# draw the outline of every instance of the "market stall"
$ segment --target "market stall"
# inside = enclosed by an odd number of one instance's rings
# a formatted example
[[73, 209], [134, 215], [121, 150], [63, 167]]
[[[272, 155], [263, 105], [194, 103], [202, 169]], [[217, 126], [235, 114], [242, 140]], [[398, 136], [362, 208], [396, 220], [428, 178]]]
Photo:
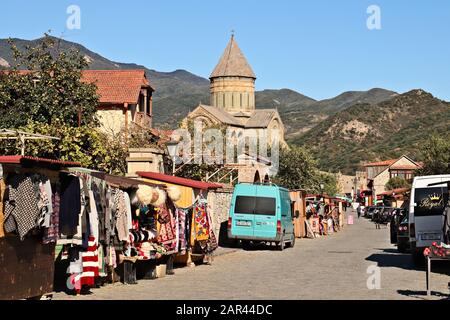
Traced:
[[211, 216], [211, 208], [208, 206], [207, 197], [208, 190], [221, 188], [222, 186], [218, 184], [199, 181], [153, 172], [137, 172], [143, 181], [166, 184], [171, 191], [177, 194], [174, 201], [179, 219], [178, 223], [179, 227], [180, 242], [180, 246], [175, 258], [175, 262], [185, 264], [192, 266], [194, 261], [205, 260], [205, 258], [210, 258], [211, 252], [217, 248], [217, 241]]
[[294, 233], [297, 238], [302, 238], [307, 236], [306, 217], [306, 191], [301, 189], [297, 189], [295, 190], [290, 190], [290, 194], [292, 205], [292, 210], [294, 214]]
[[0, 275], [0, 300], [11, 299], [23, 299], [37, 297], [53, 292], [55, 241], [55, 222], [58, 216], [58, 210], [54, 200], [61, 182], [60, 171], [66, 166], [79, 166], [76, 162], [61, 161], [25, 156], [0, 156], [1, 171], [0, 190], [1, 207], [0, 214]]

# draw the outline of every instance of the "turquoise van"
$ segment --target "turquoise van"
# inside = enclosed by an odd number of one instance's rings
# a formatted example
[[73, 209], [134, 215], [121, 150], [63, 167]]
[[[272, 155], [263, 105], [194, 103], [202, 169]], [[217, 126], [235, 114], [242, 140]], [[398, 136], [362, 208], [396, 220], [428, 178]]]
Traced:
[[295, 243], [295, 239], [291, 201], [288, 190], [273, 184], [258, 184], [242, 183], [236, 185], [234, 191], [230, 208], [228, 224], [228, 239], [241, 240], [244, 248], [249, 246], [251, 242], [255, 243], [268, 242], [274, 242], [282, 251], [287, 243], [292, 248]]

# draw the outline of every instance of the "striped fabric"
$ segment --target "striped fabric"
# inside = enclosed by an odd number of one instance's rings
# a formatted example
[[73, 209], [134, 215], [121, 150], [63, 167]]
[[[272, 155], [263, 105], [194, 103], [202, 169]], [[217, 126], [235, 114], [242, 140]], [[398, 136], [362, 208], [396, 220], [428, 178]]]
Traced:
[[95, 282], [95, 277], [99, 277], [99, 268], [98, 255], [97, 242], [94, 236], [90, 236], [88, 242], [88, 250], [82, 253], [82, 260], [83, 272], [80, 279], [81, 285], [94, 286]]

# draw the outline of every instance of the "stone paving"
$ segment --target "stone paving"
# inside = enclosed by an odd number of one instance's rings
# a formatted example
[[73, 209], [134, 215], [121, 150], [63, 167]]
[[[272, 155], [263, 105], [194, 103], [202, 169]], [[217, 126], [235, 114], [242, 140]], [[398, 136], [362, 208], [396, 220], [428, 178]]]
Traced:
[[[354, 219], [356, 224], [346, 226], [342, 232], [315, 239], [299, 239], [294, 248], [289, 248], [282, 252], [270, 248], [260, 247], [249, 251], [224, 249], [211, 266], [203, 265], [192, 268], [177, 268], [174, 275], [154, 280], [141, 280], [135, 285], [116, 284], [94, 289], [92, 294], [74, 297], [63, 293], [56, 293], [53, 299], [133, 299], [175, 299], [179, 300], [192, 299], [414, 299], [426, 299], [425, 271], [414, 268], [410, 254], [399, 254], [389, 240], [389, 229], [385, 227], [378, 231], [368, 219]], [[450, 280], [450, 265], [441, 263], [432, 270], [431, 282], [433, 293], [431, 299], [449, 299], [447, 284]], [[368, 289], [367, 282], [369, 276], [368, 267], [372, 265], [378, 265], [380, 269], [380, 289]]]

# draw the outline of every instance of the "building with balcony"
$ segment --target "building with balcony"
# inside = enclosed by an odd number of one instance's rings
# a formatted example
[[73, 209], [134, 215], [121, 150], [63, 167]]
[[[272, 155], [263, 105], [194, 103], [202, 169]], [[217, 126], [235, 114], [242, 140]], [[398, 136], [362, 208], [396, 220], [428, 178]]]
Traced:
[[100, 103], [97, 109], [97, 112], [100, 123], [101, 129], [109, 134], [116, 135], [123, 131], [127, 136], [131, 126], [136, 125], [142, 128], [146, 128], [150, 129], [152, 126], [152, 97], [155, 90], [147, 78], [143, 69], [137, 70], [86, 70], [82, 72], [82, 81], [89, 83], [94, 83], [97, 87]]
[[367, 182], [366, 184], [371, 193], [374, 198], [370, 202], [374, 200], [376, 195], [380, 195], [387, 191], [385, 187], [386, 183], [393, 177], [400, 177], [411, 183], [416, 170], [422, 167], [422, 163], [416, 162], [404, 154], [401, 158], [369, 163], [364, 165], [366, 172]]

